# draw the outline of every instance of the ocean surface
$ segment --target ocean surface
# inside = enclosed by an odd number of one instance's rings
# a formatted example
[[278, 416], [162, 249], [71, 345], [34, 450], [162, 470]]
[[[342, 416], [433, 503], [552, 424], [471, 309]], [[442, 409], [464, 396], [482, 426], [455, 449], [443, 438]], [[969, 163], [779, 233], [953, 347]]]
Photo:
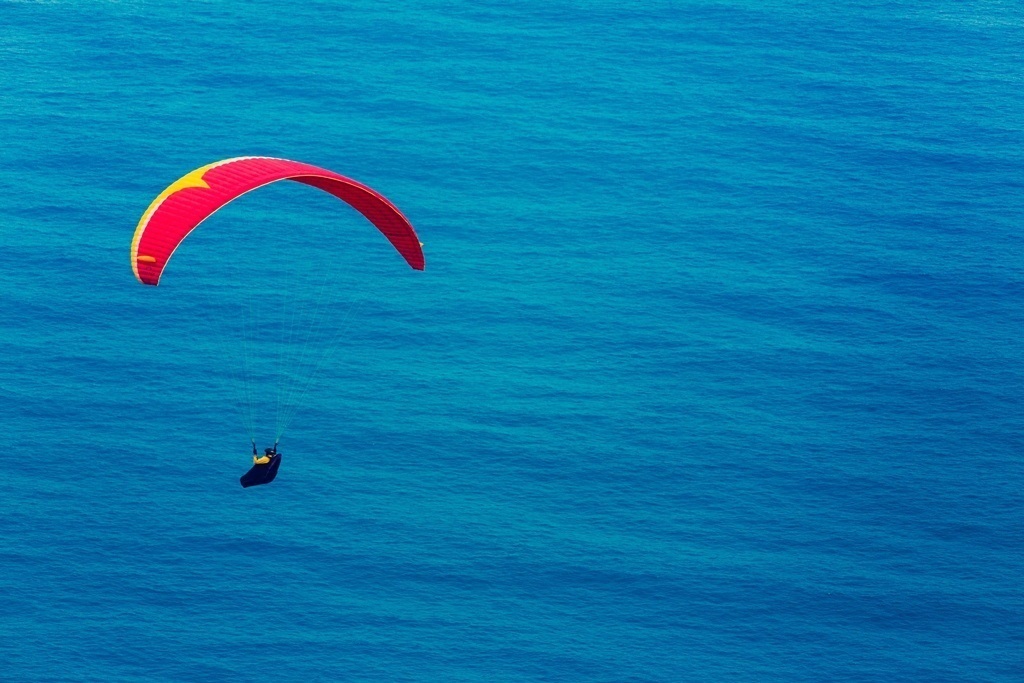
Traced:
[[[1024, 672], [1024, 8], [1017, 0], [565, 2], [14, 2], [1, 0], [0, 29], [0, 681], [869, 682], [1022, 682]], [[178, 251], [158, 289], [139, 285], [129, 266], [130, 239], [143, 210], [166, 185], [195, 167], [237, 155], [281, 156], [324, 166], [373, 186], [402, 208], [426, 245], [427, 270], [414, 273], [365, 220], [326, 194], [289, 182], [248, 194], [206, 222]], [[286, 283], [296, 303], [335, 334], [281, 441], [284, 463], [273, 485], [242, 490], [253, 439], [270, 446], [281, 413], [271, 360], [301, 357], [286, 307], [243, 322], [255, 302], [283, 294]], [[331, 296], [318, 318], [316, 281], [328, 274]]]

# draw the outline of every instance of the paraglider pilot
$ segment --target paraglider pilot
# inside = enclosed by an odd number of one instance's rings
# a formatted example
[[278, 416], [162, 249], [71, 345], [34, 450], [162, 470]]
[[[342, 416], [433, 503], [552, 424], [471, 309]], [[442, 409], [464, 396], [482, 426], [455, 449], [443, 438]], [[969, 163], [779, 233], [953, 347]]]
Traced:
[[269, 464], [273, 457], [277, 455], [276, 446], [265, 448], [264, 455], [262, 456], [258, 456], [255, 445], [253, 451], [253, 463], [257, 465], [264, 465]]
[[260, 456], [254, 442], [253, 444], [253, 464], [250, 470], [240, 478], [241, 485], [246, 488], [272, 482], [275, 478], [281, 462], [281, 455], [277, 450], [277, 444], [264, 449], [264, 455]]

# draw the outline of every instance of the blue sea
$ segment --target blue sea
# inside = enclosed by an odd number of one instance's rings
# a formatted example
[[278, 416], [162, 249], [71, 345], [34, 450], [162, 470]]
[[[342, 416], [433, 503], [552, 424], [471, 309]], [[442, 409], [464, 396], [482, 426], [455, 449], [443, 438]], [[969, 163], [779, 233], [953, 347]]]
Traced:
[[[0, 681], [746, 682], [1020, 682], [1024, 676], [1024, 9], [1017, 0], [804, 2], [800, 0], [428, 2], [1, 2], [0, 7], [0, 623]], [[249, 154], [316, 163], [372, 186], [401, 207], [425, 244], [426, 271], [412, 272], [369, 223], [330, 195], [283, 182], [242, 197], [202, 225], [177, 252], [159, 288], [138, 284], [128, 261], [133, 230], [150, 201], [169, 183], [202, 164]], [[273, 485], [241, 489], [252, 444], [271, 445], [281, 405], [270, 378], [275, 360], [302, 356], [287, 306], [245, 324], [254, 304], [284, 292], [333, 335], [281, 441], [284, 463]], [[327, 275], [331, 294], [318, 315], [316, 282]]]

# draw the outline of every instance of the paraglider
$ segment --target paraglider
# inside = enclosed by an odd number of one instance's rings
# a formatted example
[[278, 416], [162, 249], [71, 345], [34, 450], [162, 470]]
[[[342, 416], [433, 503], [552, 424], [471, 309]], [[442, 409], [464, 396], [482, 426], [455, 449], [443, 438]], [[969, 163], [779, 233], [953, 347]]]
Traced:
[[424, 270], [422, 247], [410, 223], [392, 203], [371, 188], [334, 172], [301, 162], [267, 157], [239, 157], [213, 163], [190, 172], [170, 185], [154, 199], [143, 215], [136, 229], [131, 246], [131, 265], [136, 278], [144, 284], [158, 286], [162, 273], [174, 252], [189, 233], [226, 204], [248, 192], [277, 181], [290, 180], [319, 188], [343, 200], [362, 214], [386, 237], [413, 269]]
[[[424, 270], [422, 245], [408, 220], [387, 198], [365, 185], [329, 170], [301, 162], [271, 157], [238, 157], [212, 163], [192, 171], [170, 185], [153, 200], [140, 219], [131, 244], [130, 257], [133, 274], [143, 284], [154, 286], [159, 284], [171, 258], [188, 235], [217, 211], [242, 195], [272, 183], [288, 180], [318, 188], [340, 199], [356, 210], [381, 232], [412, 269]], [[276, 476], [282, 459], [276, 445], [284, 430], [280, 427], [273, 448], [267, 448], [263, 456], [258, 456], [253, 442], [253, 466], [240, 480], [243, 487], [270, 483]], [[223, 258], [230, 259], [234, 254], [226, 253]]]
[[266, 448], [263, 456], [258, 456], [254, 445], [253, 464], [251, 469], [239, 479], [243, 488], [271, 483], [276, 477], [281, 461], [281, 455], [276, 446]]

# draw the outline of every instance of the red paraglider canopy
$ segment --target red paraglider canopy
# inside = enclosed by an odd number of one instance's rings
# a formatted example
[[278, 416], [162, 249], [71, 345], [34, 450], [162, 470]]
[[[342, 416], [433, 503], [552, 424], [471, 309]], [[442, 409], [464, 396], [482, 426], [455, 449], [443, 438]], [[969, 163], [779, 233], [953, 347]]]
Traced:
[[413, 269], [424, 270], [422, 246], [410, 223], [394, 205], [383, 196], [367, 186], [328, 170], [300, 162], [267, 157], [239, 157], [216, 162], [192, 171], [165, 189], [150, 205], [139, 222], [131, 245], [131, 260], [133, 271], [140, 282], [156, 286], [170, 258], [186, 236], [208, 217], [233, 200], [250, 191], [279, 180], [292, 180], [319, 188], [348, 203], [380, 230]]

